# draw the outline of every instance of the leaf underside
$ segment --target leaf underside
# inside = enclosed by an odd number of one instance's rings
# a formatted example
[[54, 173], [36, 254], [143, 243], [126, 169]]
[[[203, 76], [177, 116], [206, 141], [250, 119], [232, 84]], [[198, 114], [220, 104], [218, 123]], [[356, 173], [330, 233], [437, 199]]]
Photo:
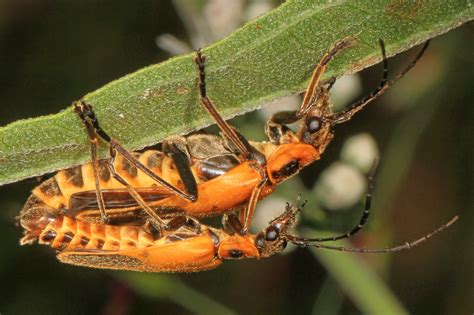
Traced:
[[[249, 23], [228, 37], [204, 49], [207, 56], [208, 93], [224, 117], [229, 118], [258, 108], [267, 102], [304, 90], [312, 70], [324, 53], [337, 41], [348, 36], [357, 36], [358, 45], [339, 54], [331, 64], [325, 78], [355, 72], [380, 61], [381, 57], [378, 38], [384, 39], [389, 57], [473, 19], [474, 11], [467, 1], [433, 1], [399, 2], [290, 0], [275, 10]], [[197, 87], [197, 76], [192, 54], [170, 59], [165, 62], [145, 68], [112, 82], [97, 90], [84, 96], [85, 100], [92, 104], [103, 128], [128, 149], [139, 149], [159, 142], [167, 136], [175, 134], [184, 134], [212, 123], [211, 118], [200, 108]], [[89, 160], [89, 142], [83, 126], [70, 107], [57, 114], [15, 122], [0, 129], [0, 185], [83, 163]], [[107, 153], [103, 147], [101, 155]]]

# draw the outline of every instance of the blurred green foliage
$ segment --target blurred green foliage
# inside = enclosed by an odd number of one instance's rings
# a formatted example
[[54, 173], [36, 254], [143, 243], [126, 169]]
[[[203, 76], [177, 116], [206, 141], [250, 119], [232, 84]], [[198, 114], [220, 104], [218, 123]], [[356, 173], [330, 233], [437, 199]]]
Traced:
[[[378, 177], [371, 226], [354, 240], [354, 246], [378, 247], [411, 239], [427, 232], [454, 214], [461, 214], [461, 221], [446, 232], [415, 250], [394, 255], [364, 256], [356, 259], [371, 273], [380, 274], [403, 309], [415, 314], [469, 314], [473, 308], [473, 230], [470, 225], [474, 220], [473, 203], [472, 129], [474, 118], [473, 94], [472, 23], [435, 39], [423, 60], [390, 92], [350, 122], [338, 127], [335, 139], [322, 160], [306, 169], [300, 176], [279, 188], [277, 195], [292, 200], [299, 191], [311, 199], [311, 190], [321, 171], [338, 158], [342, 144], [348, 136], [362, 131], [372, 133], [381, 147], [381, 165]], [[52, 251], [43, 246], [19, 247], [20, 229], [14, 226], [14, 218], [37, 182], [30, 180], [0, 188], [0, 235], [2, 242], [0, 253], [0, 313], [11, 314], [97, 313], [112, 314], [164, 313], [168, 314], [219, 313], [272, 314], [297, 313], [352, 314], [364, 311], [349, 292], [357, 289], [364, 298], [378, 304], [371, 290], [365, 290], [368, 280], [353, 270], [349, 262], [355, 257], [345, 253], [324, 253], [315, 261], [312, 251], [297, 249], [288, 254], [260, 261], [227, 262], [214, 271], [179, 275], [153, 275], [95, 270], [64, 265], [57, 262]], [[144, 66], [161, 61], [169, 57], [154, 46], [155, 35], [167, 32], [185, 38], [184, 28], [169, 1], [121, 1], [81, 2], [60, 1], [28, 2], [6, 1], [0, 3], [0, 126], [17, 120], [57, 112], [74, 98]], [[246, 136], [253, 137], [251, 130], [264, 128], [258, 116], [251, 114], [233, 120]], [[378, 68], [361, 72], [365, 92], [377, 85], [380, 72]], [[333, 214], [321, 211], [329, 220], [337, 218], [341, 231], [350, 226], [357, 213]], [[409, 62], [413, 51], [390, 60], [392, 74]], [[341, 281], [332, 273], [337, 267], [360, 277], [359, 282]], [[315, 200], [305, 210], [316, 211]]]

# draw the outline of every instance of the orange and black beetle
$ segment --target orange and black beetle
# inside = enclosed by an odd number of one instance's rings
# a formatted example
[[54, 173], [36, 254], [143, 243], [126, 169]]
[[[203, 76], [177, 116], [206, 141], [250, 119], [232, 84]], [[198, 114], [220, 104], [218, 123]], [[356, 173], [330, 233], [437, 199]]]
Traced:
[[[338, 113], [333, 113], [329, 93], [335, 79], [321, 83], [321, 78], [328, 64], [338, 52], [354, 44], [356, 38], [350, 37], [338, 42], [323, 56], [314, 71], [299, 110], [276, 113], [267, 123], [265, 129], [269, 141], [259, 142], [248, 141], [222, 118], [207, 95], [205, 80], [205, 56], [198, 50], [195, 59], [199, 72], [199, 90], [203, 107], [212, 115], [222, 132], [221, 136], [200, 134], [185, 136], [173, 136], [163, 142], [161, 151], [151, 150], [140, 153], [129, 153], [101, 128], [91, 106], [83, 101], [74, 103], [74, 109], [84, 123], [91, 141], [92, 162], [87, 164], [58, 172], [56, 176], [37, 187], [26, 204], [24, 210], [41, 211], [38, 207], [52, 208], [72, 218], [88, 222], [115, 224], [134, 221], [140, 226], [147, 219], [156, 230], [171, 230], [186, 220], [184, 216], [201, 217], [241, 210], [242, 235], [248, 231], [257, 201], [272, 192], [277, 184], [296, 174], [307, 165], [318, 160], [332, 139], [335, 125], [347, 121], [367, 104], [382, 94], [394, 83], [413, 67], [426, 49], [427, 43], [408, 67], [391, 81], [387, 80], [387, 61], [383, 41], [380, 41], [384, 64], [384, 69], [381, 83], [371, 94]], [[106, 141], [110, 148], [110, 158], [104, 161], [98, 161], [97, 150], [99, 139]], [[295, 133], [287, 125], [296, 122], [300, 125]], [[175, 218], [170, 224], [169, 217]]]
[[298, 206], [298, 201], [293, 204], [288, 204], [283, 214], [272, 220], [266, 228], [256, 235], [247, 233], [241, 234], [242, 226], [238, 218], [231, 214], [224, 216], [223, 229], [217, 229], [192, 221], [182, 225], [172, 232], [164, 231], [158, 236], [142, 226], [128, 225], [118, 226], [80, 221], [57, 213], [53, 208], [50, 213], [46, 208], [41, 212], [25, 210], [20, 214], [20, 222], [24, 229], [24, 236], [21, 241], [22, 245], [37, 242], [50, 246], [58, 251], [57, 256], [61, 262], [95, 268], [142, 271], [151, 272], [194, 272], [216, 268], [225, 260], [249, 258], [259, 259], [271, 256], [284, 250], [288, 242], [304, 247], [309, 246], [319, 248], [353, 252], [378, 253], [393, 252], [411, 248], [421, 243], [457, 221], [457, 216], [433, 232], [415, 241], [386, 249], [358, 249], [324, 245], [323, 242], [344, 238], [356, 233], [351, 232], [334, 237], [310, 239], [296, 236], [291, 233], [297, 215], [304, 204]]

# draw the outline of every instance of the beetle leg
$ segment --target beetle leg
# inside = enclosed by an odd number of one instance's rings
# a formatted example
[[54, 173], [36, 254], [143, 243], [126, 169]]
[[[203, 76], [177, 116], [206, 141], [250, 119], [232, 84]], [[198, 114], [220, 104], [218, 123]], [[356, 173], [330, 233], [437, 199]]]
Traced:
[[287, 133], [292, 131], [285, 125], [293, 123], [299, 120], [299, 116], [298, 118], [296, 109], [291, 111], [281, 111], [273, 114], [271, 118], [267, 122], [265, 125], [265, 133], [270, 141], [274, 144], [281, 144], [281, 138]]
[[195, 232], [196, 234], [200, 234], [202, 232], [201, 223], [197, 220], [191, 217], [186, 216], [188, 217], [186, 217], [185, 227], [189, 230]]
[[84, 124], [86, 128], [90, 140], [91, 154], [91, 158], [94, 178], [95, 184], [95, 190], [101, 216], [104, 223], [109, 223], [109, 219], [106, 213], [105, 203], [100, 185], [99, 174], [99, 161], [97, 153], [98, 149], [99, 141], [97, 133], [95, 131], [93, 126], [89, 123], [80, 107], [77, 103], [74, 103], [74, 110], [78, 115]]
[[114, 179], [115, 179], [119, 182], [126, 188], [128, 192], [142, 208], [152, 219], [152, 223], [156, 229], [160, 230], [163, 229], [168, 229], [168, 226], [155, 211], [148, 206], [146, 202], [135, 189], [135, 188], [126, 181], [121, 175], [117, 173], [113, 164], [116, 154], [114, 147], [110, 147], [110, 157], [107, 161], [107, 166]]
[[245, 159], [249, 158], [251, 155], [251, 153], [241, 139], [233, 127], [230, 126], [222, 117], [217, 110], [215, 106], [211, 100], [207, 95], [205, 78], [206, 76], [205, 71], [205, 67], [206, 57], [202, 54], [199, 48], [196, 52], [196, 56], [194, 60], [198, 67], [199, 73], [199, 88], [201, 100], [200, 101], [205, 110], [212, 116], [219, 127], [223, 133], [237, 148]]
[[198, 192], [196, 181], [190, 167], [190, 162], [186, 154], [179, 149], [177, 145], [169, 141], [165, 141], [163, 144], [163, 152], [174, 161], [180, 178], [188, 194], [192, 195], [196, 200]]
[[243, 235], [247, 233], [249, 229], [253, 216], [256, 206], [258, 200], [261, 192], [268, 180], [269, 179], [265, 176], [257, 185], [253, 190], [247, 207], [245, 210], [241, 211], [241, 221], [243, 224], [243, 228], [240, 233], [241, 234]]
[[[193, 218], [187, 216], [181, 215], [176, 215], [167, 221], [167, 232], [180, 230], [180, 228], [184, 228], [189, 231], [196, 235], [201, 234], [202, 231], [200, 222]], [[152, 220], [147, 219], [145, 223], [143, 224], [143, 228], [149, 233], [154, 236], [155, 239], [161, 237], [161, 229], [158, 229]]]
[[[235, 132], [248, 151], [250, 152], [249, 159], [257, 161], [260, 165], [265, 165], [266, 161], [265, 156], [249, 143], [249, 142], [236, 128], [232, 127], [232, 128]], [[235, 154], [235, 148], [232, 148], [233, 142], [229, 143], [229, 141], [227, 141], [227, 146], [231, 145], [229, 149]]]
[[188, 230], [196, 234], [200, 234], [201, 232], [201, 224], [196, 220], [190, 217], [183, 215], [179, 215], [175, 217], [168, 221], [168, 230], [174, 231], [179, 229], [183, 227], [187, 230]]
[[161, 229], [157, 228], [151, 219], [147, 219], [143, 225], [143, 229], [148, 233], [153, 236], [154, 239], [157, 239], [161, 237]]
[[[284, 111], [276, 112], [272, 116], [267, 122], [265, 126], [265, 133], [270, 141], [274, 144], [281, 144], [281, 138], [287, 133], [292, 131], [285, 125], [294, 123], [301, 119], [303, 110], [301, 108], [306, 105], [303, 104], [299, 110]], [[336, 77], [332, 77], [327, 80], [322, 82], [322, 85], [328, 85], [325, 89], [326, 93], [331, 89], [336, 81]], [[317, 80], [314, 77], [313, 80]]]
[[327, 80], [323, 81], [323, 85], [327, 85], [326, 90], [329, 91], [331, 90], [334, 85], [336, 81], [336, 78], [337, 77], [333, 76], [331, 77]]
[[299, 110], [297, 111], [296, 116], [300, 118], [304, 116], [312, 106], [315, 102], [315, 101], [319, 96], [320, 85], [320, 81], [322, 76], [326, 70], [327, 66], [337, 53], [344, 49], [352, 46], [356, 41], [356, 37], [346, 37], [340, 41], [335, 44], [322, 58], [320, 62], [316, 67], [313, 72], [310, 82], [304, 96], [304, 98]]
[[243, 231], [243, 227], [242, 222], [234, 213], [228, 213], [230, 214], [225, 214], [222, 219], [222, 221], [223, 227], [225, 231], [232, 235], [240, 233]]
[[191, 195], [184, 192], [169, 183], [159, 176], [157, 175], [133, 156], [117, 142], [113, 139], [101, 128], [90, 104], [86, 104], [82, 99], [80, 102], [74, 104], [75, 111], [76, 111], [86, 125], [89, 134], [94, 133], [96, 138], [98, 136], [108, 143], [113, 150], [123, 156], [126, 160], [139, 169], [149, 177], [159, 184], [181, 197], [192, 202], [196, 200], [196, 196]]

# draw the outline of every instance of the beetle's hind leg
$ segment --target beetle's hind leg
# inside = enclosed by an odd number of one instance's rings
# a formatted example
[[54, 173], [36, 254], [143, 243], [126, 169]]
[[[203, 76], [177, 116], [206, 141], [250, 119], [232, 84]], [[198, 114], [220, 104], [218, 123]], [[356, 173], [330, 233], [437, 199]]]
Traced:
[[98, 202], [99, 208], [103, 222], [107, 224], [110, 222], [106, 212], [105, 204], [101, 188], [100, 187], [100, 182], [99, 178], [100, 168], [98, 156], [99, 137], [95, 131], [94, 126], [88, 121], [84, 112], [86, 109], [82, 103], [76, 102], [72, 104], [74, 105], [74, 110], [80, 118], [85, 126], [90, 140], [91, 156], [92, 165], [94, 177], [96, 197]]
[[91, 105], [86, 103], [82, 100], [75, 103], [74, 106], [75, 110], [81, 118], [86, 126], [87, 131], [91, 139], [95, 139], [94, 141], [98, 142], [98, 137], [107, 142], [114, 152], [118, 153], [131, 164], [143, 172], [147, 176], [157, 183], [179, 196], [187, 200], [192, 202], [197, 200], [197, 196], [183, 191], [168, 182], [156, 174], [131, 154], [116, 141], [109, 136], [100, 126]]
[[168, 224], [151, 208], [130, 183], [117, 172], [114, 166], [114, 162], [116, 154], [115, 147], [114, 149], [111, 145], [110, 150], [110, 157], [107, 161], [107, 166], [114, 179], [124, 186], [128, 192], [153, 221], [152, 222], [153, 226], [158, 230], [165, 229], [169, 228]]
[[101, 128], [93, 111], [92, 106], [82, 101], [74, 103], [74, 109], [83, 122], [85, 126], [91, 142], [91, 151], [97, 198], [102, 218], [107, 223], [110, 221], [106, 212], [104, 200], [100, 186], [99, 174], [100, 174], [99, 162], [97, 152], [98, 151], [99, 137], [109, 144], [110, 156], [106, 163], [106, 166], [115, 180], [122, 184], [135, 201], [136, 201], [152, 220], [153, 225], [159, 230], [169, 228], [168, 224], [152, 209], [148, 206], [146, 202], [131, 184], [117, 172], [114, 166], [115, 155], [118, 153], [133, 166], [142, 171], [149, 177], [178, 195], [188, 200], [193, 201], [197, 200], [197, 187], [189, 165], [189, 161], [183, 152], [173, 145], [168, 145], [167, 153], [177, 165], [179, 169], [179, 175], [185, 177], [181, 179], [190, 194], [186, 194], [157, 175], [144, 165], [114, 140]]
[[194, 60], [198, 68], [199, 74], [199, 84], [200, 100], [201, 104], [206, 111], [212, 116], [218, 126], [221, 130], [225, 137], [229, 139], [238, 150], [244, 159], [250, 159], [253, 157], [252, 152], [253, 150], [251, 149], [246, 141], [242, 141], [241, 135], [226, 121], [223, 118], [220, 114], [212, 101], [207, 94], [206, 79], [205, 64], [207, 59], [205, 55], [203, 55], [200, 49], [198, 49], [195, 56]]

